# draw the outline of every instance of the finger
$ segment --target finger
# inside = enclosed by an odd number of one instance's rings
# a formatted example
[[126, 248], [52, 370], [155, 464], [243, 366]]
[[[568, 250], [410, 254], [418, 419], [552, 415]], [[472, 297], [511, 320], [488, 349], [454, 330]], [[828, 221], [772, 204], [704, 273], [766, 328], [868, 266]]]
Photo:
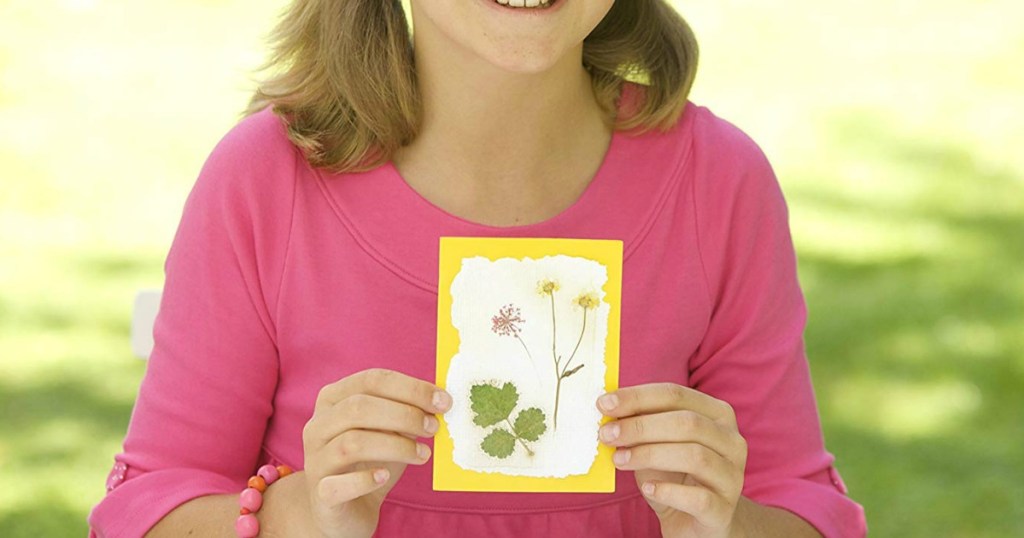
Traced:
[[735, 413], [729, 404], [694, 389], [671, 383], [657, 383], [624, 388], [601, 396], [598, 400], [598, 407], [605, 415], [617, 418], [658, 413], [677, 410], [689, 410], [705, 415], [717, 422], [735, 426]]
[[429, 459], [431, 452], [428, 446], [398, 434], [363, 430], [349, 430], [330, 441], [322, 450], [316, 452], [317, 474], [323, 476], [343, 473], [354, 464], [370, 462], [377, 463], [402, 463], [419, 465], [424, 463]]
[[685, 485], [668, 482], [652, 482], [645, 482], [640, 488], [647, 498], [693, 516], [701, 525], [712, 528], [721, 528], [730, 524], [734, 508], [726, 499], [703, 487]]
[[323, 477], [318, 483], [316, 490], [317, 498], [322, 505], [331, 508], [336, 507], [367, 494], [386, 484], [390, 476], [389, 470], [382, 468], [351, 472]]
[[397, 433], [413, 437], [432, 437], [438, 428], [438, 419], [431, 414], [424, 413], [420, 408], [410, 405], [364, 394], [355, 394], [317, 413], [310, 421], [304, 434], [304, 444], [315, 448], [323, 445], [346, 431], [354, 429], [375, 430]]
[[616, 467], [622, 470], [652, 470], [683, 473], [689, 474], [700, 483], [717, 493], [728, 498], [739, 495], [742, 484], [742, 476], [738, 468], [710, 449], [696, 443], [661, 443], [618, 449], [612, 457]]
[[335, 404], [354, 394], [367, 394], [412, 405], [430, 413], [444, 413], [451, 407], [452, 399], [448, 393], [431, 383], [390, 370], [377, 368], [365, 370], [323, 387], [317, 397], [316, 410]]
[[698, 443], [708, 447], [727, 459], [736, 462], [745, 459], [745, 443], [738, 432], [726, 428], [703, 415], [690, 410], [680, 410], [625, 418], [610, 422], [601, 427], [599, 434], [601, 441], [610, 446], [625, 447], [655, 443], [686, 442]]

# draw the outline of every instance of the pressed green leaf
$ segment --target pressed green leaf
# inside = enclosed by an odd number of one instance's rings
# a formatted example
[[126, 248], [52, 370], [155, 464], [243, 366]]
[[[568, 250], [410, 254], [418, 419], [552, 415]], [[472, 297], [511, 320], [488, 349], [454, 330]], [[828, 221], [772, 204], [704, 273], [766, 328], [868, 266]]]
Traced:
[[484, 452], [491, 456], [501, 459], [507, 458], [513, 453], [516, 438], [505, 429], [499, 428], [494, 430], [482, 441], [481, 446]]
[[517, 404], [519, 396], [516, 387], [511, 383], [505, 383], [501, 388], [488, 384], [473, 385], [470, 390], [471, 408], [475, 414], [474, 423], [483, 427], [490, 426], [507, 419]]
[[514, 423], [514, 431], [517, 437], [530, 441], [535, 441], [546, 431], [545, 416], [541, 409], [534, 407], [521, 411], [518, 415]]

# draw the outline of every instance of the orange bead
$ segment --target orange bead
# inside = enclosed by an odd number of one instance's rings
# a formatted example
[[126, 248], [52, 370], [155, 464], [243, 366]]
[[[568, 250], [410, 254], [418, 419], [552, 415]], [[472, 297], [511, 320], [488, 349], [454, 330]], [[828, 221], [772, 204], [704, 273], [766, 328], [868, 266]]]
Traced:
[[251, 513], [252, 512], [248, 509], [243, 507], [243, 508], [240, 509], [240, 515], [246, 515]]
[[261, 492], [265, 492], [267, 487], [266, 481], [260, 476], [254, 476], [249, 479], [248, 483], [248, 487], [255, 489]]
[[280, 465], [276, 467], [281, 478], [288, 475], [292, 473], [292, 470], [286, 465]]

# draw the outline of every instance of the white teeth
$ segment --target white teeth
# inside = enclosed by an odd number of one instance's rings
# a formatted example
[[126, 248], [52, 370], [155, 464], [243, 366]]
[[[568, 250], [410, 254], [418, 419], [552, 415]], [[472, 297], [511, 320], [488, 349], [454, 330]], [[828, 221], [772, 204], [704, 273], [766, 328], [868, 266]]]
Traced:
[[505, 6], [519, 8], [545, 8], [549, 7], [551, 3], [556, 0], [493, 0], [496, 2]]

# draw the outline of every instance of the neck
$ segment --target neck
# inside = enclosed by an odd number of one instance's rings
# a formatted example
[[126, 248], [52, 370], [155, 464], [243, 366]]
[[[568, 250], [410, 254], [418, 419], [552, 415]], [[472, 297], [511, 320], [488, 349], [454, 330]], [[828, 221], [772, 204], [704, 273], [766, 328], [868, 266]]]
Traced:
[[493, 65], [433, 32], [414, 32], [415, 61], [422, 108], [420, 130], [416, 140], [395, 155], [395, 161], [401, 167], [403, 161], [444, 155], [446, 172], [482, 188], [488, 183], [523, 183], [544, 181], [545, 173], [557, 169], [559, 163], [580, 152], [580, 147], [594, 147], [593, 140], [610, 138], [611, 128], [594, 96], [590, 77], [582, 66], [582, 45], [545, 71], [526, 73], [510, 72]]

